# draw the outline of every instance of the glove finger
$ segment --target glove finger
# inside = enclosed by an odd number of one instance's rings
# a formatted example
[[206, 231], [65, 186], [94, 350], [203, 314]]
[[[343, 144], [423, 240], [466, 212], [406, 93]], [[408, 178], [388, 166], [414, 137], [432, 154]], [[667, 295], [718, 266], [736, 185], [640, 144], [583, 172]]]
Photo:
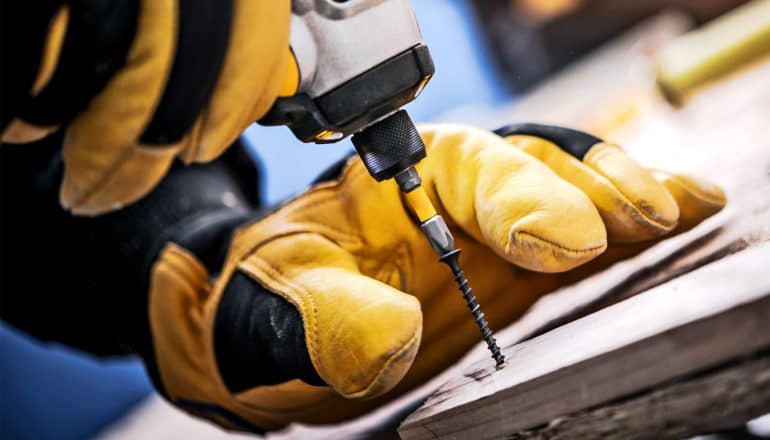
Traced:
[[663, 184], [676, 201], [680, 211], [679, 220], [679, 230], [687, 230], [723, 209], [727, 202], [727, 198], [723, 190], [714, 183], [706, 179], [686, 174], [676, 174], [654, 169], [650, 171], [654, 177]]
[[571, 149], [560, 148], [562, 135], [566, 135], [563, 141], [566, 144], [571, 133], [584, 134], [577, 131], [563, 129], [555, 139], [547, 140], [542, 137], [518, 134], [505, 136], [507, 142], [543, 162], [556, 173], [584, 192], [591, 200], [597, 208], [607, 229], [610, 242], [639, 242], [659, 237], [671, 231], [676, 227], [679, 216], [679, 208], [674, 198], [660, 182], [653, 177], [651, 173], [629, 157], [620, 147], [600, 141], [587, 147], [581, 162], [566, 151], [578, 152]]
[[135, 40], [126, 60], [126, 64], [91, 102], [86, 110], [73, 120], [65, 136], [63, 153], [65, 170], [60, 195], [62, 205], [76, 214], [96, 215], [134, 201], [148, 192], [166, 172], [179, 148], [173, 147], [136, 149], [136, 143], [152, 115], [155, 107], [162, 94], [174, 50], [175, 2], [170, 0], [159, 1], [143, 2]]
[[353, 256], [328, 239], [312, 233], [300, 233], [271, 241], [252, 253], [237, 266], [239, 270], [247, 274], [264, 287], [284, 298], [298, 309], [304, 323], [308, 351], [315, 369], [322, 380], [343, 396], [350, 398], [366, 398], [378, 396], [394, 387], [407, 372], [417, 352], [422, 332], [422, 315], [419, 302], [416, 298], [361, 273]]
[[547, 272], [566, 271], [601, 254], [606, 249], [606, 231], [597, 210], [586, 195], [531, 156], [511, 147], [500, 137], [485, 131], [445, 125], [424, 127], [421, 131], [430, 155], [421, 167], [426, 189], [438, 207], [448, 215], [449, 219], [478, 241], [485, 244], [506, 260], [528, 269]]

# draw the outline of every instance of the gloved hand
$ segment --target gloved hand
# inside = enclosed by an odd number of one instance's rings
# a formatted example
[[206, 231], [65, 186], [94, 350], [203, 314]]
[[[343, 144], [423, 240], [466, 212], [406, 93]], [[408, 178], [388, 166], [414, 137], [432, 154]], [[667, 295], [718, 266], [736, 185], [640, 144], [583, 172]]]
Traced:
[[[448, 270], [437, 261], [393, 182], [375, 183], [357, 158], [352, 158], [333, 179], [318, 184], [270, 214], [237, 231], [223, 269], [213, 284], [203, 267], [184, 249], [171, 243], [161, 253], [152, 271], [150, 313], [156, 362], [165, 393], [174, 403], [231, 427], [279, 428], [291, 422], [328, 423], [355, 416], [420, 384], [451, 364], [481, 338]], [[538, 125], [511, 126], [495, 134], [463, 126], [431, 125], [420, 128], [429, 156], [418, 166], [430, 198], [453, 229], [464, 269], [493, 329], [499, 329], [519, 317], [536, 299], [564, 284], [574, 282], [615, 259], [678, 229], [690, 227], [723, 208], [726, 199], [719, 187], [698, 178], [643, 169], [618, 147], [577, 131]], [[616, 252], [584, 270], [578, 267], [602, 255], [608, 247]]]
[[[65, 169], [60, 192], [61, 205], [79, 215], [98, 215], [136, 201], [155, 187], [177, 157], [186, 163], [210, 161], [222, 153], [249, 124], [265, 115], [278, 95], [292, 95], [297, 88], [298, 72], [289, 49], [290, 4], [287, 0], [271, 1], [230, 0], [217, 2], [165, 0], [133, 0], [118, 2], [69, 2], [61, 7], [55, 3], [17, 2], [9, 6], [8, 16], [21, 22], [19, 32], [9, 48], [20, 52], [16, 58], [8, 54], [11, 72], [20, 78], [11, 91], [16, 94], [3, 100], [2, 142], [24, 143], [34, 141], [61, 127], [66, 127], [63, 151]], [[50, 17], [49, 29], [31, 29]], [[20, 63], [37, 69], [20, 72]], [[45, 35], [45, 39], [35, 44], [36, 34]]]

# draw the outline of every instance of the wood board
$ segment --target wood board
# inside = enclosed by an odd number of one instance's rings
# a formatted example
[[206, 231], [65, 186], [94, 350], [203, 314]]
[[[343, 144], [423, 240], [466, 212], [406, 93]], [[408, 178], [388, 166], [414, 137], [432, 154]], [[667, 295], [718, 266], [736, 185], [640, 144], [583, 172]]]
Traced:
[[463, 375], [448, 382], [429, 398], [425, 405], [406, 419], [398, 431], [404, 439], [441, 438], [497, 438], [546, 423], [556, 418], [608, 402], [768, 347], [770, 342], [770, 243], [764, 243], [718, 261], [629, 299], [551, 331], [529, 341], [504, 349], [509, 365], [498, 372], [485, 361], [470, 367]]
[[731, 433], [736, 436], [725, 438], [751, 438], [743, 426], [745, 422], [765, 414], [770, 406], [770, 353], [765, 352], [752, 358], [739, 360], [684, 380], [664, 385], [649, 393], [556, 419], [541, 427], [512, 434], [509, 438], [515, 440], [548, 438], [553, 440], [572, 439], [602, 439], [615, 438], [627, 440], [657, 438], [688, 438], [707, 432]]

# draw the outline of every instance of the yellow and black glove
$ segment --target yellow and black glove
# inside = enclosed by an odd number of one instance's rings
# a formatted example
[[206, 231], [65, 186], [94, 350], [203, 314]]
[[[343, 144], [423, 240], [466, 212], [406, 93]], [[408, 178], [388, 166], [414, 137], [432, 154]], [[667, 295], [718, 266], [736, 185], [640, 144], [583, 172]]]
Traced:
[[289, 49], [290, 4], [288, 0], [230, 0], [212, 1], [190, 0], [129, 0], [112, 2], [48, 0], [40, 2], [10, 1], [3, 9], [3, 95], [1, 129], [3, 142], [24, 143], [33, 141], [61, 128], [66, 129], [63, 148], [65, 169], [59, 198], [63, 206], [77, 215], [97, 215], [130, 204], [153, 189], [178, 157], [185, 163], [210, 161], [221, 154], [247, 126], [267, 113], [277, 96], [294, 94], [299, 75]]
[[[450, 365], [479, 340], [478, 330], [459, 295], [449, 271], [437, 261], [393, 182], [375, 183], [357, 158], [352, 158], [332, 177], [236, 232], [223, 267], [216, 281], [188, 250], [171, 242], [160, 253], [151, 272], [149, 308], [155, 364], [163, 392], [172, 402], [227, 426], [271, 431], [292, 422], [329, 423], [355, 416], [421, 384]], [[647, 170], [628, 157], [621, 148], [581, 132], [555, 127], [528, 124], [503, 128], [496, 134], [463, 126], [431, 125], [420, 127], [429, 155], [418, 167], [431, 200], [450, 225], [463, 254], [462, 263], [493, 329], [498, 329], [520, 317], [539, 297], [565, 284], [572, 283], [666, 235], [694, 225], [720, 210], [726, 202], [723, 192], [713, 184], [694, 177]]]

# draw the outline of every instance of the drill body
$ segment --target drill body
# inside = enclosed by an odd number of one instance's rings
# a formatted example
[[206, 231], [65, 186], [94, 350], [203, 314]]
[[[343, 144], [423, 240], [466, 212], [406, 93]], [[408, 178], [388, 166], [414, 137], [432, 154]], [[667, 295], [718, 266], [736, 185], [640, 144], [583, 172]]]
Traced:
[[299, 77], [296, 94], [278, 99], [271, 110], [259, 123], [266, 125], [287, 125], [302, 142], [330, 143], [361, 131], [376, 122], [394, 113], [417, 96], [433, 74], [435, 69], [428, 49], [423, 42], [410, 0], [293, 0], [290, 42]]

